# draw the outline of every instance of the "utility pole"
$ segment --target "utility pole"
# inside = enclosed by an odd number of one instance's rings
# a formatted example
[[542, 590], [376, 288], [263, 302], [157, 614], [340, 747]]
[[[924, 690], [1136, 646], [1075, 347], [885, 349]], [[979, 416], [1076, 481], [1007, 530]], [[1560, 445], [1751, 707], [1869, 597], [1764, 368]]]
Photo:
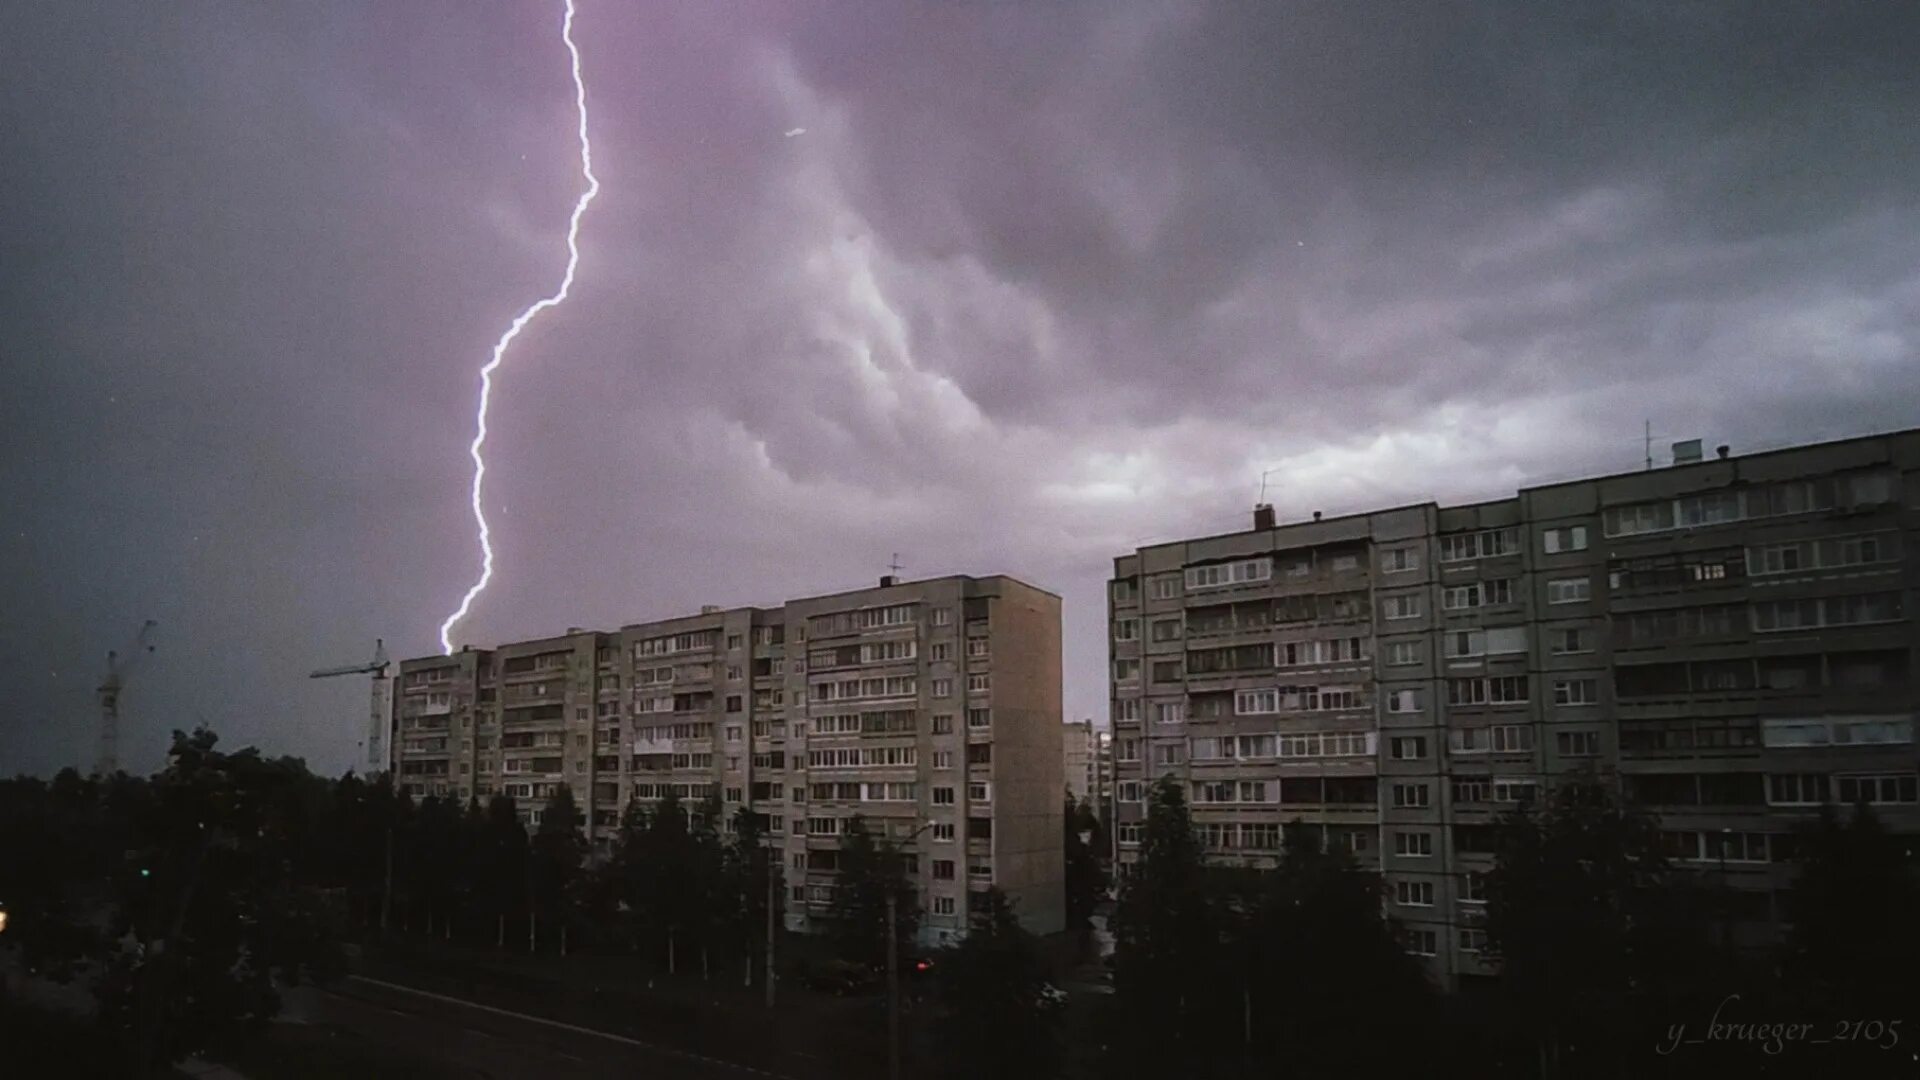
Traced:
[[389, 926], [393, 876], [393, 861], [394, 833], [393, 826], [388, 824], [386, 831], [383, 887], [380, 912], [380, 927], [383, 939], [386, 936]]
[[775, 848], [769, 843], [766, 849], [767, 905], [766, 928], [766, 945], [763, 976], [766, 1006], [770, 1009], [775, 1007], [777, 974], [776, 963], [776, 910], [777, 892], [776, 879], [773, 873]]
[[889, 887], [886, 897], [887, 938], [886, 947], [888, 1001], [888, 1080], [900, 1080], [901, 1074], [899, 1028], [899, 999], [897, 943], [897, 902], [894, 890]]
[[[897, 951], [897, 895], [890, 880], [885, 903], [887, 936], [886, 949], [888, 999], [888, 1042], [889, 1080], [901, 1080], [901, 1064], [899, 1026], [899, 965]], [[932, 827], [935, 822], [928, 820], [921, 824], [904, 842], [910, 844], [916, 842], [919, 836]], [[896, 850], [891, 857], [899, 858]]]

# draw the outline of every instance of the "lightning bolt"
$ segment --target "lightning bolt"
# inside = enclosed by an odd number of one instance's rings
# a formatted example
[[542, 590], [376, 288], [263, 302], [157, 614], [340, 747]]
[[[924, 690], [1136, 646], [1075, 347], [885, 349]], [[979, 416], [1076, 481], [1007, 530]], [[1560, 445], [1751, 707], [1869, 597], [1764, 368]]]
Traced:
[[440, 627], [440, 640], [444, 651], [450, 655], [454, 650], [450, 635], [454, 625], [467, 615], [475, 598], [486, 588], [492, 578], [494, 555], [490, 541], [490, 529], [483, 509], [482, 488], [486, 467], [482, 452], [486, 437], [493, 374], [500, 366], [509, 347], [530, 322], [542, 312], [563, 303], [569, 296], [579, 261], [578, 235], [581, 218], [599, 191], [600, 184], [592, 169], [592, 150], [587, 127], [586, 91], [581, 68], [581, 55], [572, 34], [576, 11], [574, 0], [566, 0], [561, 34], [570, 57], [578, 121], [577, 129], [583, 177], [588, 184], [575, 205], [569, 221], [567, 237], [568, 259], [558, 290], [526, 307], [511, 323], [493, 347], [490, 360], [479, 369], [481, 387], [476, 420], [476, 434], [468, 449], [475, 468], [471, 490], [471, 504], [482, 554], [482, 568], [478, 580], [467, 590], [457, 609]]

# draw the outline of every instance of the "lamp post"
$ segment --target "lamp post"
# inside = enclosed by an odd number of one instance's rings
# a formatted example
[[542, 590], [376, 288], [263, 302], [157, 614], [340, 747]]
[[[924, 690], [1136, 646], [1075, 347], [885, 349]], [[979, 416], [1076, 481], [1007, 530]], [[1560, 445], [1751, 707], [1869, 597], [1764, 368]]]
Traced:
[[[890, 885], [885, 896], [886, 924], [887, 935], [886, 950], [888, 998], [888, 1080], [901, 1080], [901, 1063], [899, 1029], [899, 964], [897, 952], [897, 893]], [[932, 827], [934, 822], [927, 819], [902, 843], [913, 844], [920, 835]]]

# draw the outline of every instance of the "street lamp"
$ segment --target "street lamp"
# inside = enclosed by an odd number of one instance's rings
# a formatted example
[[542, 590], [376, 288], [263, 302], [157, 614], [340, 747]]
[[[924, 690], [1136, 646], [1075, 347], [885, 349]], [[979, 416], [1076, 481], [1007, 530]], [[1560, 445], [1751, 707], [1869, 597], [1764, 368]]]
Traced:
[[[899, 1026], [899, 1002], [897, 940], [897, 899], [895, 890], [889, 886], [885, 896], [886, 924], [887, 933], [886, 948], [888, 1003], [888, 1046], [889, 1080], [901, 1080]], [[910, 844], [935, 824], [931, 819], [925, 821], [901, 843]]]

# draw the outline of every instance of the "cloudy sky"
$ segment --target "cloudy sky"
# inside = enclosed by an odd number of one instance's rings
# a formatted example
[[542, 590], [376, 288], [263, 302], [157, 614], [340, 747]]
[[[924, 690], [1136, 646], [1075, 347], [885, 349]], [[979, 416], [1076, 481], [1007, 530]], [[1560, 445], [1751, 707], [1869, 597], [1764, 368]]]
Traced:
[[[1526, 483], [1636, 467], [1645, 420], [1661, 442], [1694, 435], [1748, 449], [1920, 424], [1920, 7], [1903, 4], [1115, 3], [1068, 0], [780, 4], [579, 0], [600, 197], [585, 219], [577, 292], [520, 339], [498, 381], [488, 489], [500, 574], [457, 637], [484, 643], [865, 585], [898, 553], [908, 576], [1010, 572], [1065, 596], [1069, 711], [1103, 711], [1103, 583], [1112, 558], [1145, 540], [1228, 530], [1242, 524], [1267, 468], [1282, 518], [1417, 500], [1491, 498]], [[157, 618], [162, 644], [127, 694], [127, 763], [153, 767], [170, 728], [198, 723], [340, 770], [359, 739], [365, 682], [307, 680], [309, 668], [361, 659], [380, 635], [401, 655], [423, 654], [478, 567], [466, 496], [477, 367], [511, 315], [556, 284], [579, 177], [559, 2], [170, 3], [17, 4], [0, 35], [0, 573], [0, 772], [89, 761], [101, 654]]]

